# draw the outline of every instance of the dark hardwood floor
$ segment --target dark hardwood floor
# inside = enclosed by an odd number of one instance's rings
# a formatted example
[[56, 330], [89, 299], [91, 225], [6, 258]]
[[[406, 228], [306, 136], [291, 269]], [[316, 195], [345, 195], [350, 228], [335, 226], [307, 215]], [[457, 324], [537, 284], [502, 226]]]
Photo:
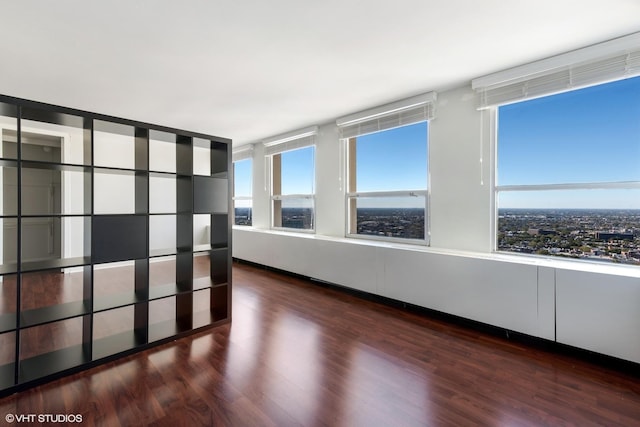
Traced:
[[292, 425], [323, 426], [640, 426], [640, 380], [636, 377], [564, 355], [556, 354], [434, 319], [385, 306], [287, 276], [241, 264], [234, 264], [233, 322], [0, 400], [0, 424], [7, 414], [82, 414], [82, 425], [119, 426], [153, 425], [164, 426], [287, 426]]

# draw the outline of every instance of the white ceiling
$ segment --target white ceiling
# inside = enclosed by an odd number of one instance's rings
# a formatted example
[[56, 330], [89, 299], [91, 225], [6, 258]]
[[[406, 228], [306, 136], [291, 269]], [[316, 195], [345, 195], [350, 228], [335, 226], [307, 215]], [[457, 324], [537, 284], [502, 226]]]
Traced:
[[216, 0], [56, 0], [2, 0], [0, 32], [0, 93], [105, 114], [232, 138], [236, 144], [253, 142], [272, 135], [330, 121], [347, 114], [431, 90], [441, 90], [469, 83], [472, 78], [602, 41], [640, 31], [640, 0], [396, 0], [392, 1]]

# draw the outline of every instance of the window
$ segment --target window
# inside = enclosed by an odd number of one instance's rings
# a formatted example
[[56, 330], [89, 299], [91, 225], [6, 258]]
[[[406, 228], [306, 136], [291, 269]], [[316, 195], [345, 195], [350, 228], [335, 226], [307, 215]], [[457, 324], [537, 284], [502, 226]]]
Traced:
[[265, 153], [270, 160], [271, 170], [271, 209], [272, 227], [299, 230], [306, 230], [310, 231], [315, 229], [315, 137], [317, 126], [265, 141]]
[[496, 199], [497, 203], [497, 250], [640, 265], [640, 77], [627, 79], [498, 107]]
[[237, 225], [252, 226], [252, 158], [248, 158], [241, 160], [233, 161], [234, 173], [234, 194], [233, 198], [235, 219], [234, 224]]
[[428, 242], [428, 154], [428, 119], [432, 118], [435, 93], [419, 97], [375, 109], [338, 120], [342, 138], [346, 145], [346, 184], [347, 236], [421, 243]]

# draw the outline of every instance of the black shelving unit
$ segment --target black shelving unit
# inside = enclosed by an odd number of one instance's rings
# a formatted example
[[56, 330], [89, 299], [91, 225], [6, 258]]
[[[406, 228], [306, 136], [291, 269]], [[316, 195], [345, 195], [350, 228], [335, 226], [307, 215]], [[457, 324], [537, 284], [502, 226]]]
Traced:
[[[185, 335], [201, 328], [229, 322], [231, 314], [231, 170], [230, 141], [226, 139], [0, 95], [0, 129], [2, 133], [0, 217], [3, 246], [0, 289], [0, 395], [4, 395]], [[111, 150], [124, 150], [129, 156], [104, 156]], [[110, 181], [126, 191], [108, 190]], [[206, 168], [202, 165], [202, 153], [208, 153]]]

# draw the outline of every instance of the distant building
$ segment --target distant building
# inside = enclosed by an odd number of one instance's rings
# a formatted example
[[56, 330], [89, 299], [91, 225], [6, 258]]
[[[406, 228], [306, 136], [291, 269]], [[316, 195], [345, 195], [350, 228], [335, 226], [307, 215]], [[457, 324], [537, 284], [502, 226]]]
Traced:
[[529, 228], [528, 230], [528, 234], [533, 235], [553, 235], [557, 234], [556, 231], [548, 229], [533, 228]]
[[634, 237], [634, 233], [627, 233], [605, 232], [601, 232], [597, 231], [596, 234], [596, 240], [603, 240], [607, 241], [612, 240], [624, 240], [633, 241]]

